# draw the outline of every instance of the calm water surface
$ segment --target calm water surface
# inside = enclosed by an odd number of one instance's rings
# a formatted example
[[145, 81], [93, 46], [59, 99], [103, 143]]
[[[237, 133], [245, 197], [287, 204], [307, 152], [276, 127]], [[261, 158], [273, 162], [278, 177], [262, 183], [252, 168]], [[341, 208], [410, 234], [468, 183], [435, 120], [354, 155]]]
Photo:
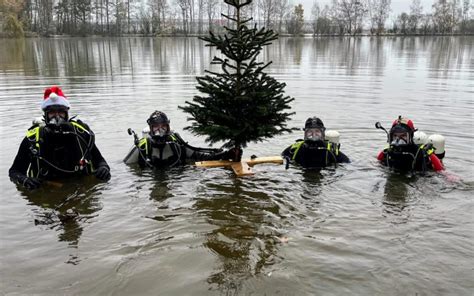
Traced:
[[[281, 39], [265, 50], [262, 58], [275, 61], [268, 72], [287, 84], [286, 92], [295, 98], [291, 126], [302, 127], [307, 117], [316, 115], [322, 118], [328, 128], [341, 132], [342, 149], [354, 162], [317, 174], [294, 167], [263, 165], [255, 166], [256, 176], [238, 179], [226, 169], [200, 169], [190, 166], [159, 172], [143, 171], [123, 164], [122, 160], [133, 143], [126, 128], [142, 129], [149, 114], [156, 109], [165, 111], [171, 119], [172, 127], [194, 145], [204, 145], [203, 139], [181, 130], [187, 125], [186, 115], [176, 108], [197, 93], [195, 77], [209, 68], [213, 52], [196, 39], [103, 38], [0, 40], [1, 199], [0, 206], [0, 290], [2, 294], [79, 295], [221, 295], [472, 295], [474, 291], [473, 147], [474, 37], [448, 37], [396, 38], [324, 39]], [[95, 130], [98, 145], [111, 167], [113, 177], [109, 183], [99, 183], [93, 178], [43, 188], [35, 192], [20, 191], [8, 180], [7, 173], [23, 137], [33, 118], [41, 116], [40, 105], [44, 88], [54, 84], [62, 86], [72, 105], [71, 114], [77, 114]], [[442, 133], [447, 139], [445, 164], [449, 172], [463, 179], [455, 183], [440, 175], [431, 174], [421, 177], [393, 175], [376, 163], [375, 154], [385, 145], [385, 135], [373, 127], [376, 120], [387, 126], [400, 114], [412, 118], [418, 128], [428, 134]], [[243, 155], [277, 155], [302, 134], [293, 133], [248, 146]], [[69, 208], [79, 213], [72, 218], [64, 214]]]

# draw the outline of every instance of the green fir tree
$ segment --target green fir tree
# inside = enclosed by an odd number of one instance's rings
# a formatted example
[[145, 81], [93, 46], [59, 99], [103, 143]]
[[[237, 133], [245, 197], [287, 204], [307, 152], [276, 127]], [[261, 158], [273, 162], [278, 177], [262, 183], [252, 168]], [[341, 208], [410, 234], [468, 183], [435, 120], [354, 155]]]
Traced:
[[[209, 36], [200, 38], [207, 42], [206, 46], [215, 47], [221, 52], [224, 58], [214, 56], [212, 64], [221, 64], [221, 72], [206, 71], [206, 76], [197, 77], [198, 84], [197, 88], [203, 95], [194, 96], [192, 102], [186, 101], [186, 105], [178, 107], [191, 115], [188, 119], [193, 123], [186, 128], [198, 135], [206, 135], [206, 142], [212, 143], [224, 141], [227, 148], [234, 147], [238, 149], [246, 147], [249, 142], [257, 142], [291, 130], [286, 123], [292, 114], [284, 111], [291, 108], [289, 104], [295, 99], [284, 95], [285, 83], [281, 83], [263, 72], [272, 62], [265, 63], [257, 60], [262, 48], [278, 38], [277, 34], [270, 30], [263, 29], [257, 29], [256, 25], [250, 28], [246, 26], [252, 19], [242, 17], [242, 8], [250, 4], [252, 0], [225, 0], [226, 3], [234, 8], [234, 16], [222, 15], [230, 21], [231, 26], [225, 28], [225, 35], [214, 35], [211, 31]], [[241, 161], [237, 158], [233, 161]]]

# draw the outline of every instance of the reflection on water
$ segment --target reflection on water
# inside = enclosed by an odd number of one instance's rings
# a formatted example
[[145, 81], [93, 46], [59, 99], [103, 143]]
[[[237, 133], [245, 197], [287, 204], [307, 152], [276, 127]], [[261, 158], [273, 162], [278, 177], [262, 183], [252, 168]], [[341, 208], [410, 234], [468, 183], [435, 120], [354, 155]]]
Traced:
[[[70, 247], [77, 248], [83, 231], [83, 225], [87, 223], [91, 219], [97, 216], [102, 207], [99, 198], [101, 185], [91, 177], [85, 177], [78, 181], [55, 182], [44, 186], [38, 190], [30, 191], [17, 187], [21, 194], [30, 204], [36, 206], [32, 211], [34, 215], [34, 225], [46, 227], [57, 232], [59, 241], [67, 242]], [[69, 260], [68, 263], [77, 264], [81, 261], [77, 256], [73, 256], [73, 260]]]
[[173, 194], [170, 191], [170, 183], [169, 174], [182, 173], [182, 168], [177, 170], [181, 170], [181, 172], [175, 170], [178, 169], [172, 169], [170, 170], [155, 170], [152, 172], [154, 180], [154, 185], [151, 190], [150, 195], [150, 199], [151, 199], [159, 203], [169, 198], [173, 198]]
[[171, 199], [176, 196], [173, 190], [173, 183], [172, 176], [180, 175], [185, 173], [186, 167], [177, 167], [173, 168], [161, 170], [155, 169], [145, 169], [141, 171], [146, 173], [151, 176], [153, 181], [153, 185], [150, 191], [150, 199], [156, 202], [157, 209], [157, 213], [153, 216], [149, 216], [148, 218], [158, 221], [172, 221], [173, 218], [179, 216], [179, 214], [173, 212], [173, 209], [171, 209], [164, 203], [167, 199]]
[[[409, 199], [409, 188], [412, 184], [416, 182], [416, 176], [408, 176], [403, 174], [399, 174], [391, 172], [388, 172], [384, 189], [384, 198], [383, 203], [384, 207], [384, 211], [388, 216], [393, 215], [401, 215], [402, 213], [409, 204], [414, 202]], [[406, 219], [403, 221], [406, 222]]]
[[[204, 140], [183, 129], [189, 123], [178, 107], [197, 94], [195, 76], [203, 74], [205, 69], [217, 70], [210, 63], [216, 51], [195, 38], [75, 38], [4, 40], [0, 41], [0, 84], [1, 158], [0, 247], [0, 287], [5, 294], [76, 294], [207, 295], [212, 294], [329, 295], [345, 291], [358, 295], [384, 294], [389, 290], [398, 295], [441, 294], [467, 295], [472, 291], [473, 189], [473, 160], [470, 154], [474, 145], [472, 112], [474, 37], [281, 38], [262, 52], [262, 60], [273, 62], [267, 71], [287, 85], [286, 93], [295, 98], [292, 107], [296, 113], [288, 126], [302, 128], [307, 117], [318, 116], [332, 129], [340, 132], [342, 149], [353, 162], [318, 172], [294, 166], [259, 165], [255, 167], [256, 176], [237, 180], [228, 169], [200, 169], [190, 166], [157, 171], [124, 165], [122, 161], [133, 142], [126, 132], [129, 127], [140, 131], [151, 112], [157, 109], [166, 112], [174, 129], [195, 146], [205, 146]], [[8, 179], [6, 173], [33, 118], [41, 116], [39, 108], [44, 87], [61, 84], [72, 105], [72, 115], [78, 114], [95, 131], [97, 144], [111, 168], [112, 178], [107, 184], [85, 179], [59, 187], [49, 186], [35, 192], [19, 191]], [[463, 183], [452, 183], [442, 175], [432, 174], [412, 177], [390, 173], [375, 161], [376, 153], [386, 145], [386, 136], [373, 127], [376, 120], [387, 126], [400, 114], [413, 119], [417, 128], [429, 134], [440, 133], [446, 137], [446, 157], [443, 161], [448, 170], [463, 179]], [[294, 133], [251, 145], [244, 151], [244, 157], [277, 155], [302, 134]]]
[[403, 174], [399, 174], [391, 172], [387, 173], [387, 179], [385, 185], [384, 191], [385, 203], [388, 204], [402, 204], [406, 201], [408, 193], [408, 188], [409, 184], [416, 181], [416, 177], [412, 176], [408, 176]]
[[235, 295], [242, 291], [242, 287], [248, 279], [260, 274], [279, 261], [277, 254], [277, 246], [280, 236], [277, 225], [274, 225], [274, 219], [268, 219], [269, 215], [280, 219], [279, 208], [266, 193], [261, 191], [257, 188], [244, 184], [245, 180], [234, 178], [232, 182], [226, 185], [208, 184], [209, 189], [213, 194], [212, 198], [207, 197], [197, 198], [194, 208], [201, 214], [205, 216], [208, 222], [217, 227], [206, 235], [205, 246], [217, 255], [220, 262], [214, 272], [209, 276], [208, 281], [211, 287], [227, 295]]
[[88, 38], [75, 38], [71, 39], [57, 39], [52, 42], [48, 39], [36, 39], [4, 40], [0, 46], [0, 51], [8, 56], [3, 55], [0, 66], [4, 70], [17, 69], [23, 69], [25, 75], [30, 75], [50, 77], [64, 77], [72, 79], [79, 79], [78, 76], [85, 75], [104, 75], [111, 79], [116, 75], [127, 73], [134, 75], [137, 68], [141, 70], [136, 74], [143, 74], [143, 66], [164, 73], [172, 71], [186, 74], [204, 59], [204, 49], [198, 45], [203, 43], [197, 39], [183, 38], [174, 38], [175, 42], [166, 42], [166, 39], [116, 38], [99, 39]]
[[[204, 47], [204, 43], [196, 38], [173, 38], [173, 42], [166, 38], [155, 39], [151, 38], [72, 38], [62, 39], [25, 39], [3, 40], [0, 46], [2, 57], [0, 64], [2, 70], [11, 70], [22, 69], [25, 75], [33, 75], [51, 77], [76, 77], [82, 75], [104, 75], [112, 77], [121, 73], [143, 74], [144, 67], [160, 73], [175, 72], [186, 74], [195, 71], [201, 72], [209, 66], [210, 61], [215, 53]], [[447, 79], [453, 69], [472, 63], [473, 42], [471, 37], [402, 37], [380, 38], [375, 37], [359, 38], [317, 38], [313, 39], [285, 38], [276, 41], [274, 45], [265, 49], [265, 60], [269, 57], [282, 68], [286, 65], [299, 65], [306, 61], [304, 54], [311, 50], [310, 63], [329, 63], [335, 66], [334, 71], [341, 66], [351, 75], [368, 70], [373, 71], [375, 75], [381, 75], [389, 57], [387, 48], [394, 48], [409, 65], [417, 66], [419, 59], [428, 58], [430, 69], [438, 69], [442, 71], [430, 71], [434, 78], [442, 77]]]

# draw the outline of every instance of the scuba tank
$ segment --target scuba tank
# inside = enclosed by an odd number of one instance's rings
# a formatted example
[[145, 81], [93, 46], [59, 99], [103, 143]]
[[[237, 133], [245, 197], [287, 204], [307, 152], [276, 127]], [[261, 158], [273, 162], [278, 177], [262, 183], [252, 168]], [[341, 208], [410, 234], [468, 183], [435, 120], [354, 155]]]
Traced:
[[130, 150], [126, 156], [123, 160], [124, 163], [129, 164], [139, 163], [139, 158], [142, 158], [145, 162], [145, 163], [148, 167], [152, 167], [150, 163], [147, 155], [144, 155], [139, 146], [141, 141], [150, 137], [149, 134], [150, 130], [148, 126], [146, 126], [146, 127], [142, 129], [142, 140], [139, 139], [137, 134], [130, 128], [127, 129], [128, 134], [134, 137], [134, 143]]
[[326, 140], [334, 144], [339, 145], [340, 137], [340, 133], [338, 131], [332, 130], [328, 130], [330, 131], [326, 131], [325, 134]]
[[334, 159], [334, 166], [337, 167], [337, 156], [339, 152], [340, 146], [340, 134], [338, 131], [334, 130], [329, 130], [325, 132], [325, 137], [327, 142], [329, 142], [328, 147], [327, 145], [328, 153], [330, 153]]
[[142, 138], [143, 138], [149, 135], [150, 131], [150, 130], [149, 126], [145, 126], [147, 127], [143, 128], [142, 133]]
[[432, 144], [435, 149], [435, 154], [439, 159], [443, 159], [445, 155], [445, 137], [439, 134], [433, 134], [428, 137], [427, 142]]
[[413, 140], [414, 144], [419, 145], [423, 145], [428, 143], [428, 137], [425, 132], [419, 131], [415, 131], [413, 136]]
[[37, 117], [32, 120], [32, 125], [35, 126], [33, 125], [44, 126], [46, 124], [43, 117]]
[[414, 144], [418, 145], [418, 146], [422, 145], [431, 144], [432, 146], [435, 150], [435, 155], [440, 159], [444, 158], [445, 154], [445, 137], [439, 134], [435, 134], [428, 136], [424, 132], [420, 131], [416, 131], [414, 134], [413, 139]]

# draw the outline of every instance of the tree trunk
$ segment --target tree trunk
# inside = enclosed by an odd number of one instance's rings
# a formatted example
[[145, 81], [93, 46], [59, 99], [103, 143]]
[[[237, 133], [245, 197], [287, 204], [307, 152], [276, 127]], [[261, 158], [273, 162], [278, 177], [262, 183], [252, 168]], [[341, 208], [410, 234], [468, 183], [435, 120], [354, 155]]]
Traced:
[[127, 32], [130, 33], [130, 1], [132, 0], [128, 0], [127, 3]]
[[107, 34], [110, 34], [110, 30], [109, 15], [109, 0], [105, 0], [106, 4], [106, 22]]

